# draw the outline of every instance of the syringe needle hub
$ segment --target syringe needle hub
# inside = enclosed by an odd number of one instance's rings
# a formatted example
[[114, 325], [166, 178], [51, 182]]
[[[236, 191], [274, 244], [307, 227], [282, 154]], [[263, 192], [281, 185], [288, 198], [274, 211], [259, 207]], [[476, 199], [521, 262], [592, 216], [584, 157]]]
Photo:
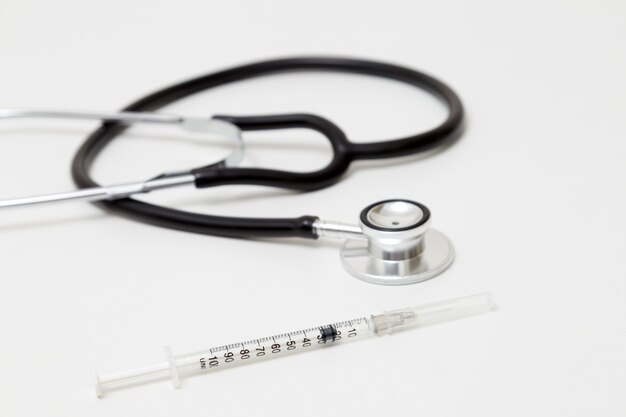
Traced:
[[388, 334], [400, 330], [406, 330], [457, 319], [494, 310], [496, 306], [491, 293], [483, 293], [470, 296], [417, 306], [388, 311], [371, 317], [374, 325], [374, 331], [378, 334]]

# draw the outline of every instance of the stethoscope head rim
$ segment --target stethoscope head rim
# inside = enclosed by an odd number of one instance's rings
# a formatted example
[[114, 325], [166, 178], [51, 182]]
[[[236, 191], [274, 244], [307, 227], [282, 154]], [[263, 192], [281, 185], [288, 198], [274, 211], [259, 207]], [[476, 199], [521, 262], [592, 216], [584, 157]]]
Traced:
[[431, 212], [425, 205], [411, 200], [401, 199], [389, 199], [370, 204], [360, 213], [360, 224], [364, 238], [359, 240], [347, 240], [341, 252], [341, 258], [345, 269], [354, 276], [366, 282], [387, 285], [402, 285], [416, 283], [430, 279], [438, 275], [450, 266], [454, 258], [454, 249], [448, 238], [438, 231], [430, 229], [431, 219]]

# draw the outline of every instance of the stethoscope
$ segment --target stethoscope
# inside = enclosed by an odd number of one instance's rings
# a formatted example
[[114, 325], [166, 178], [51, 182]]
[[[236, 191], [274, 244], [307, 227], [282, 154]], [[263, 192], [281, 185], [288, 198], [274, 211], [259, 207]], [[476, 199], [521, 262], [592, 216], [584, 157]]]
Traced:
[[[239, 184], [267, 186], [302, 191], [311, 191], [327, 187], [339, 181], [352, 162], [358, 160], [392, 158], [426, 151], [450, 142], [460, 134], [463, 121], [463, 108], [458, 96], [445, 84], [427, 75], [411, 69], [379, 62], [342, 58], [306, 57], [265, 61], [237, 67], [192, 79], [163, 89], [147, 96], [128, 106], [121, 113], [75, 112], [5, 109], [0, 111], [0, 118], [43, 117], [103, 120], [101, 127], [90, 135], [77, 152], [72, 163], [72, 176], [80, 189], [73, 192], [0, 201], [0, 208], [77, 199], [95, 201], [108, 210], [149, 224], [196, 233], [239, 238], [271, 238], [296, 237], [314, 239], [325, 237], [346, 239], [340, 256], [347, 271], [358, 278], [371, 283], [394, 285], [420, 282], [438, 275], [450, 265], [454, 258], [454, 249], [448, 238], [430, 227], [431, 215], [427, 207], [414, 201], [402, 199], [385, 200], [369, 205], [361, 211], [357, 224], [328, 221], [309, 215], [293, 218], [247, 218], [216, 216], [178, 210], [132, 199], [131, 195], [190, 184], [200, 188]], [[329, 120], [312, 114], [291, 114], [256, 116], [215, 116], [211, 118], [189, 118], [152, 112], [178, 100], [214, 87], [250, 78], [289, 71], [333, 71], [361, 74], [392, 79], [427, 90], [445, 103], [449, 111], [447, 119], [435, 129], [403, 138], [369, 143], [356, 143], [349, 141], [341, 129]], [[103, 187], [96, 183], [89, 174], [91, 166], [102, 150], [129, 126], [138, 123], [170, 124], [184, 129], [231, 140], [233, 150], [226, 158], [208, 165], [184, 171], [162, 174], [146, 181]], [[333, 148], [333, 157], [327, 166], [319, 170], [305, 173], [268, 169], [237, 167], [245, 152], [241, 131], [284, 129], [307, 128], [323, 133]]]

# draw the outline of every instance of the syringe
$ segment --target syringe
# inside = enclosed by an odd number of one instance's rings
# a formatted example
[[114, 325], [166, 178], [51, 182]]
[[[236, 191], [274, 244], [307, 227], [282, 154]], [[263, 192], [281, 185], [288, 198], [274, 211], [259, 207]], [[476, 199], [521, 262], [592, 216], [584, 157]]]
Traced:
[[288, 354], [308, 351], [318, 348], [363, 338], [369, 336], [381, 336], [399, 330], [415, 328], [495, 310], [495, 304], [489, 292], [475, 295], [408, 308], [399, 309], [359, 318], [275, 335], [227, 345], [213, 347], [206, 350], [186, 354], [174, 355], [169, 347], [165, 348], [167, 360], [159, 364], [120, 373], [103, 376], [94, 375], [95, 389], [98, 397], [111, 390], [152, 381], [170, 378], [175, 388], [180, 387], [180, 378], [250, 363], [270, 358], [281, 357]]

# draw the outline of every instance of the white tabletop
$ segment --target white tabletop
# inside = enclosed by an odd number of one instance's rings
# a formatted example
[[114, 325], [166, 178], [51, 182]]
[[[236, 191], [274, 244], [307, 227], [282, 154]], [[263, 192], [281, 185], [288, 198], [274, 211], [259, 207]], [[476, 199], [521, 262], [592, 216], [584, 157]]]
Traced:
[[[450, 270], [430, 281], [405, 287], [382, 287], [358, 281], [343, 270], [338, 255], [340, 242], [287, 240], [257, 241], [227, 239], [168, 230], [109, 215], [87, 202], [0, 212], [0, 416], [207, 416], [419, 415], [432, 416], [625, 415], [626, 283], [625, 250], [626, 110], [626, 3], [615, 1], [527, 1], [514, 5], [496, 1], [401, 2], [321, 1], [298, 4], [288, 0], [257, 2], [138, 1], [2, 0], [0, 4], [0, 106], [114, 111], [149, 92], [187, 78], [258, 59], [305, 54], [347, 55], [389, 61], [423, 70], [449, 83], [462, 97], [469, 117], [466, 133], [452, 148], [428, 157], [355, 164], [341, 182], [331, 188], [304, 194], [247, 186], [164, 191], [143, 198], [181, 209], [241, 216], [295, 216], [305, 214], [351, 223], [370, 202], [395, 197], [418, 200], [432, 209], [433, 226], [453, 239], [458, 255]], [[105, 374], [162, 361], [164, 344], [182, 352], [489, 290], [500, 306], [495, 313], [187, 379], [178, 392], [166, 381], [115, 391], [98, 401], [91, 385], [92, 368]], [[349, 75], [301, 73], [248, 81], [192, 97], [165, 110], [190, 115], [311, 112], [332, 119], [356, 142], [390, 138], [430, 128], [443, 118], [446, 110], [426, 94], [394, 82]], [[68, 168], [75, 150], [97, 123], [38, 120], [0, 122], [0, 198], [74, 189]], [[201, 165], [219, 156], [224, 147], [165, 128], [134, 128], [104, 151], [93, 174], [102, 183], [144, 179], [165, 170]], [[331, 153], [321, 135], [299, 130], [245, 134], [248, 147], [247, 165], [301, 170], [322, 167]]]

